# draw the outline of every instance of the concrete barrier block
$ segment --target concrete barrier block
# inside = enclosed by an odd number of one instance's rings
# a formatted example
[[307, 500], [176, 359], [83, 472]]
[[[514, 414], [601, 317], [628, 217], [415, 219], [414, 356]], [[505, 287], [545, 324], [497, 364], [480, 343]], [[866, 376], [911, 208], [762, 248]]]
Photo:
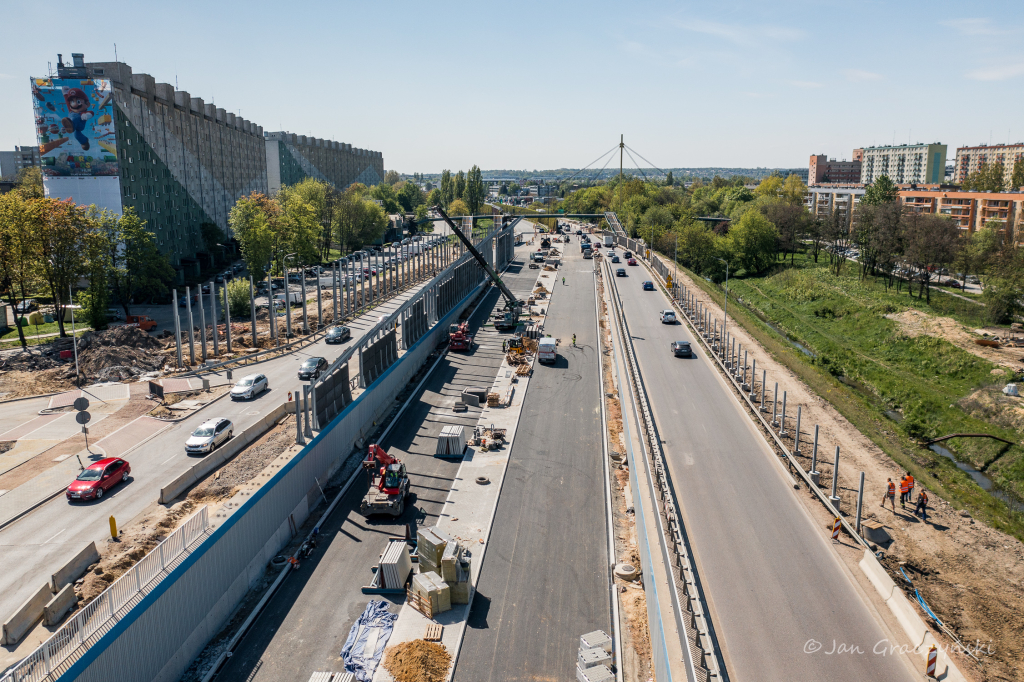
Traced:
[[859, 563], [859, 565], [884, 600], [889, 600], [896, 588], [895, 583], [878, 561], [872, 552], [865, 550], [864, 555]]
[[886, 602], [892, 612], [900, 623], [914, 647], [921, 647], [928, 632], [927, 627], [915, 608], [901, 590], [895, 590], [891, 598]]
[[3, 624], [3, 643], [7, 645], [16, 644], [29, 631], [42, 616], [44, 606], [49, 602], [52, 595], [49, 583], [45, 583], [18, 608]]
[[51, 592], [55, 594], [61, 591], [64, 586], [77, 580], [86, 570], [89, 566], [99, 561], [100, 557], [95, 542], [91, 542], [77, 555], [52, 575], [50, 584]]
[[56, 625], [63, 617], [77, 602], [77, 597], [75, 593], [73, 584], [66, 584], [43, 608], [43, 615], [44, 623], [49, 626]]

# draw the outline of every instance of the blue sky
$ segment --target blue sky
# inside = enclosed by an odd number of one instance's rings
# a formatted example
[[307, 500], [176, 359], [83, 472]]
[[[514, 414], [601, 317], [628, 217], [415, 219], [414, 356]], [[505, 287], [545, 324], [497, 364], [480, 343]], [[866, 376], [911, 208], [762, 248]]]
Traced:
[[425, 3], [421, 2], [81, 2], [5, 0], [0, 11], [6, 30], [0, 49], [0, 150], [34, 142], [28, 77], [42, 75], [58, 53], [84, 52], [88, 61], [112, 61], [115, 41], [119, 59], [163, 82], [168, 82], [270, 129], [336, 139], [383, 152], [386, 168], [407, 172], [480, 167], [525, 169], [584, 166], [624, 135], [628, 144], [658, 166], [805, 166], [812, 152], [848, 159], [854, 146], [906, 142], [945, 142], [951, 159], [958, 145], [1024, 140], [1024, 46], [1019, 39], [1024, 3], [920, 1], [628, 2]]

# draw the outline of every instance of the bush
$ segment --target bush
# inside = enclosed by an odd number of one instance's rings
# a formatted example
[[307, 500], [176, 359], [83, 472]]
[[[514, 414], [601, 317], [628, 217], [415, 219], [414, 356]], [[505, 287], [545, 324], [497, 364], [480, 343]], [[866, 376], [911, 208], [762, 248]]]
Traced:
[[247, 318], [251, 315], [250, 304], [250, 294], [249, 281], [241, 278], [237, 278], [230, 281], [227, 286], [228, 292], [228, 300], [230, 309], [230, 313], [233, 318]]

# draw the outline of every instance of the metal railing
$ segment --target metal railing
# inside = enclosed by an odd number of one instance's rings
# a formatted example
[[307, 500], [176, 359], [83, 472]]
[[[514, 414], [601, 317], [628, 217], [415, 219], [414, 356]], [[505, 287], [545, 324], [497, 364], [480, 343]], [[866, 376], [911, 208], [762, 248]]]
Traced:
[[74, 615], [56, 632], [31, 654], [7, 672], [0, 682], [39, 682], [58, 677], [86, 651], [92, 643], [123, 616], [122, 610], [130, 609], [141, 595], [147, 594], [169, 571], [180, 557], [188, 552], [190, 546], [205, 535], [209, 527], [208, 508], [204, 506], [175, 530], [154, 549], [112, 583], [107, 589]]

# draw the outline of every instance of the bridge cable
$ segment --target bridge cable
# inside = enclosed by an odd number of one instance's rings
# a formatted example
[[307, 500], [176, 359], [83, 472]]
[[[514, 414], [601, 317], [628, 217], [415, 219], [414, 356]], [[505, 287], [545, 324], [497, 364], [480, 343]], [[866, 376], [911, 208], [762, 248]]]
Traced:
[[645, 181], [649, 181], [644, 170], [640, 168], [638, 164], [633, 157], [628, 148], [627, 147], [626, 153], [630, 158], [633, 162], [637, 169], [644, 177]]
[[626, 148], [636, 153], [639, 157], [650, 165], [650, 166], [664, 175], [668, 175], [667, 174], [648, 160], [642, 156], [639, 152], [626, 145]]

